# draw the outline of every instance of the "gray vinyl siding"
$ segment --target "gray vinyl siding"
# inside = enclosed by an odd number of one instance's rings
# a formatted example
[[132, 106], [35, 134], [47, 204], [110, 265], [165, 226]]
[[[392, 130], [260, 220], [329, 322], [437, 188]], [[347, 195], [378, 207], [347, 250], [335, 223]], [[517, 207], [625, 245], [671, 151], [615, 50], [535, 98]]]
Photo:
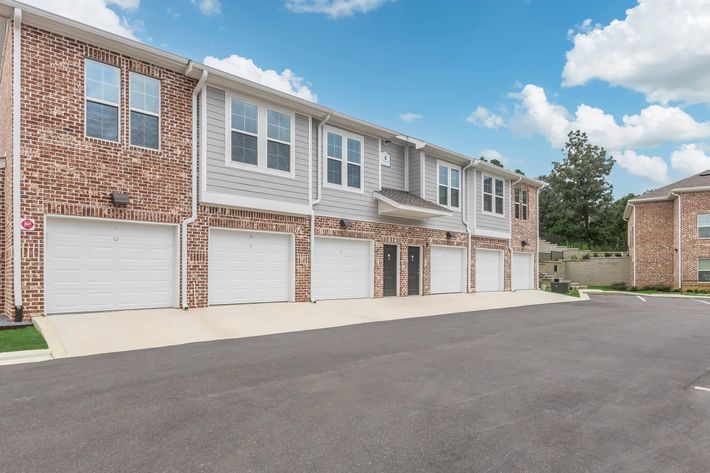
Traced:
[[390, 167], [382, 166], [382, 187], [400, 190], [405, 190], [404, 182], [405, 178], [405, 165], [404, 167], [405, 152], [404, 147], [391, 143], [382, 145], [382, 152], [389, 152], [391, 155], [391, 163]]
[[[429, 155], [425, 155], [425, 199], [438, 204], [437, 194], [438, 190], [438, 181], [437, 162], [440, 158]], [[439, 217], [432, 220], [447, 226], [446, 230], [466, 231], [462, 218], [462, 212], [453, 211], [453, 216]], [[460, 188], [460, 197], [463, 191]]]
[[461, 218], [461, 213], [456, 213], [450, 217], [438, 217], [427, 220], [415, 220], [387, 217], [378, 215], [378, 204], [372, 194], [379, 189], [379, 139], [364, 135], [364, 193], [359, 193], [322, 186], [322, 201], [315, 206], [315, 214], [319, 215], [381, 223], [386, 223], [438, 229], [459, 232], [465, 231]]
[[476, 194], [475, 198], [476, 206], [476, 229], [491, 230], [502, 232], [510, 232], [510, 209], [511, 205], [510, 200], [510, 180], [504, 177], [498, 176], [492, 173], [486, 172], [486, 175], [504, 180], [504, 216], [500, 217], [483, 213], [483, 184], [482, 179], [483, 173], [477, 169], [476, 174]]
[[409, 156], [409, 192], [417, 196], [421, 196], [421, 178], [420, 151], [416, 151], [414, 147], [410, 147]]
[[280, 176], [262, 172], [230, 167], [225, 164], [229, 152], [226, 148], [226, 96], [223, 90], [207, 87], [207, 95], [206, 186], [208, 192], [267, 199], [292, 203], [308, 204], [309, 141], [309, 118], [299, 114], [295, 115], [294, 163], [295, 177]]

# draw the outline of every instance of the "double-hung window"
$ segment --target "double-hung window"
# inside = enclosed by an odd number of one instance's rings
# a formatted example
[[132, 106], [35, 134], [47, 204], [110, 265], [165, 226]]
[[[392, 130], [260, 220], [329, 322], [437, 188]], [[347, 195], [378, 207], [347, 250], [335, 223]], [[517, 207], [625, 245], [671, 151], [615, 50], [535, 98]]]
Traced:
[[110, 141], [119, 142], [120, 77], [120, 72], [119, 68], [88, 59], [84, 62], [85, 70], [85, 135], [89, 137]]
[[438, 203], [441, 205], [456, 209], [460, 209], [460, 168], [440, 161], [438, 164]]
[[483, 175], [483, 212], [490, 213], [497, 215], [502, 216], [504, 215], [504, 182], [503, 180]]
[[275, 172], [281, 174], [290, 174], [293, 178], [293, 116], [265, 105], [235, 97], [231, 97], [229, 101], [228, 126], [230, 149], [228, 164], [264, 172]]
[[355, 191], [362, 191], [364, 170], [363, 163], [363, 138], [343, 131], [328, 127], [325, 131], [326, 160], [325, 164], [326, 186]]
[[130, 145], [158, 150], [160, 146], [160, 81], [156, 79], [132, 72], [130, 72]]
[[698, 236], [699, 239], [710, 239], [710, 214], [699, 214], [697, 218]]
[[529, 211], [528, 200], [528, 190], [524, 189], [520, 187], [516, 187], [514, 191], [514, 213], [515, 219], [528, 220]]
[[710, 282], [710, 258], [698, 258], [698, 282]]

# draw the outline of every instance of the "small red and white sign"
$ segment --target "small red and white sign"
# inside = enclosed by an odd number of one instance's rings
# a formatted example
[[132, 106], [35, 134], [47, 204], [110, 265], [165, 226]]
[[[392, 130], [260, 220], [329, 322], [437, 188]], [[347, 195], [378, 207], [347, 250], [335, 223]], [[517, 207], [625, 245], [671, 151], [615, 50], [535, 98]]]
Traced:
[[25, 218], [20, 221], [20, 226], [23, 230], [27, 231], [31, 231], [35, 229], [35, 224], [34, 220], [27, 218]]

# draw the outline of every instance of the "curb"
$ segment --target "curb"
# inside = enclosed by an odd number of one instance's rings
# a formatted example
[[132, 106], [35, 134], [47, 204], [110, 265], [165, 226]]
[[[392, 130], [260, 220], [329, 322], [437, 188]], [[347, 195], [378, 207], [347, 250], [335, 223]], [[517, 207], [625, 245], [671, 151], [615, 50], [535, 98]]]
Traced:
[[29, 363], [52, 360], [53, 358], [49, 349], [40, 349], [36, 350], [26, 350], [0, 353], [0, 366], [12, 365], [25, 363]]
[[646, 297], [669, 298], [694, 299], [710, 299], [710, 295], [694, 294], [679, 294], [675, 293], [661, 294], [647, 294], [639, 292], [619, 291], [611, 291], [595, 289], [585, 289], [584, 291], [591, 294], [616, 294], [636, 296]]

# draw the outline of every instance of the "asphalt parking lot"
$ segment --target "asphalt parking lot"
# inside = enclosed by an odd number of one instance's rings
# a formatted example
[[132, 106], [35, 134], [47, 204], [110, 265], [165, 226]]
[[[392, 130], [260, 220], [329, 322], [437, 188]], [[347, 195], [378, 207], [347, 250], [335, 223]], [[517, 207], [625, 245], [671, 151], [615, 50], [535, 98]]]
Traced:
[[641, 299], [631, 296], [602, 295], [586, 303], [556, 304], [382, 322], [328, 329], [59, 360], [29, 365], [0, 367], [0, 398], [4, 402], [0, 426], [3, 438], [0, 471], [96, 472], [100, 471], [371, 472], [707, 472], [710, 464], [710, 393], [694, 387], [710, 386], [710, 305], [691, 299]]

